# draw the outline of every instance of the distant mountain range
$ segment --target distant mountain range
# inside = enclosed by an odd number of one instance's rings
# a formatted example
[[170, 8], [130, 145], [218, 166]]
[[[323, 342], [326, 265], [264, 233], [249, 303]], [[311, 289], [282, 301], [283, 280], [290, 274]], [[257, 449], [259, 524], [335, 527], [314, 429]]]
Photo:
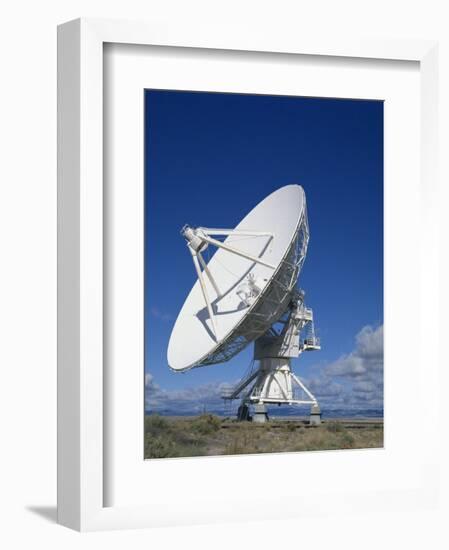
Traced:
[[[383, 418], [384, 411], [380, 408], [329, 408], [323, 407], [321, 411], [323, 419], [328, 418]], [[206, 413], [213, 414], [220, 416], [235, 416], [237, 411], [237, 407], [227, 408], [222, 407], [213, 409], [199, 408], [181, 411], [168, 408], [162, 408], [155, 410], [146, 410], [145, 413], [147, 415], [156, 413], [165, 416], [193, 416]], [[308, 416], [310, 412], [309, 407], [279, 407], [275, 406], [268, 408], [268, 414], [272, 416], [281, 417], [296, 416]]]

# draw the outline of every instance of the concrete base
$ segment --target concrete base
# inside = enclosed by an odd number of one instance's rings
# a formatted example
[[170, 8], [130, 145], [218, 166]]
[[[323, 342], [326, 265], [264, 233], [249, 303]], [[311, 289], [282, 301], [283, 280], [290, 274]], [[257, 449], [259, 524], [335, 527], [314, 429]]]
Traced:
[[312, 405], [310, 415], [310, 419], [309, 421], [310, 425], [320, 425], [321, 423], [321, 413], [320, 408], [318, 404], [314, 405]]
[[263, 423], [267, 422], [269, 418], [268, 419], [267, 407], [262, 403], [258, 403], [254, 405], [254, 413], [252, 417], [252, 421], [255, 422], [259, 423]]

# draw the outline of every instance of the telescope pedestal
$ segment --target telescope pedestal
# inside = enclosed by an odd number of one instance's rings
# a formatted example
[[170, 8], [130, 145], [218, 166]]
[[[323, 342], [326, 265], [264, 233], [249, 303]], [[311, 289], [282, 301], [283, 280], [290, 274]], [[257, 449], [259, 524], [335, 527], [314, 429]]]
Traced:
[[310, 420], [309, 420], [311, 425], [320, 425], [321, 423], [321, 412], [320, 408], [318, 404], [314, 404], [316, 405], [312, 405], [310, 415]]
[[262, 422], [268, 420], [267, 405], [271, 404], [304, 405], [311, 405], [311, 423], [319, 424], [320, 416], [320, 409], [317, 400], [300, 379], [295, 375], [291, 369], [291, 359], [287, 357], [268, 357], [260, 360], [260, 365], [256, 372], [249, 376], [245, 381], [247, 388], [255, 378], [255, 381], [250, 388], [242, 397], [242, 405], [253, 405], [254, 409], [253, 421]]
[[[304, 293], [299, 291], [295, 295], [286, 318], [282, 320], [283, 326], [282, 330], [277, 333], [273, 328], [255, 341], [254, 352], [254, 359], [259, 361], [259, 366], [256, 370], [252, 370], [228, 395], [223, 395], [224, 400], [241, 399], [238, 415], [238, 420], [249, 420], [249, 406], [253, 406], [253, 414], [252, 421], [257, 422], [264, 422], [268, 421], [267, 405], [311, 405], [310, 424], [319, 425], [321, 418], [321, 412], [317, 400], [311, 392], [292, 370], [291, 365], [292, 358], [296, 358], [304, 351], [320, 349], [319, 341], [316, 339], [313, 328], [313, 312], [304, 305]], [[301, 339], [301, 331], [308, 329], [305, 339]]]
[[252, 418], [253, 422], [260, 423], [264, 423], [268, 421], [269, 420], [267, 407], [262, 403], [256, 403], [254, 406], [254, 410]]

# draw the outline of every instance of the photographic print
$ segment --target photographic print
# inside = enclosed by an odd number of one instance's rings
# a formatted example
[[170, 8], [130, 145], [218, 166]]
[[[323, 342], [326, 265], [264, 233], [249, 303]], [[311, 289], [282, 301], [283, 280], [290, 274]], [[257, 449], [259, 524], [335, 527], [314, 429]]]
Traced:
[[145, 435], [146, 459], [369, 448], [383, 447], [383, 101], [160, 90], [145, 90]]

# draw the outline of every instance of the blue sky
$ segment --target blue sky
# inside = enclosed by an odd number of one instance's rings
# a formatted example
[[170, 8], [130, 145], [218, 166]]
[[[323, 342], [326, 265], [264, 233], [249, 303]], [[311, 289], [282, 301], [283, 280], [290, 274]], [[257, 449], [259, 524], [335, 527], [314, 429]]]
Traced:
[[195, 369], [183, 374], [173, 372], [167, 368], [166, 351], [171, 330], [177, 314], [196, 279], [192, 261], [179, 231], [184, 224], [231, 228], [264, 197], [279, 187], [293, 183], [301, 184], [306, 192], [311, 236], [307, 258], [298, 285], [306, 291], [306, 304], [314, 310], [316, 328], [322, 343], [322, 351], [304, 354], [294, 364], [295, 372], [308, 381], [325, 402], [350, 405], [358, 402], [377, 406], [382, 402], [383, 349], [383, 102], [371, 101], [146, 90], [145, 95], [145, 171], [146, 217], [145, 254], [146, 260], [145, 301], [147, 397], [154, 407], [168, 402], [173, 406], [190, 394], [189, 403], [206, 401], [223, 382], [234, 382], [242, 376], [252, 357], [252, 346], [227, 363]]

